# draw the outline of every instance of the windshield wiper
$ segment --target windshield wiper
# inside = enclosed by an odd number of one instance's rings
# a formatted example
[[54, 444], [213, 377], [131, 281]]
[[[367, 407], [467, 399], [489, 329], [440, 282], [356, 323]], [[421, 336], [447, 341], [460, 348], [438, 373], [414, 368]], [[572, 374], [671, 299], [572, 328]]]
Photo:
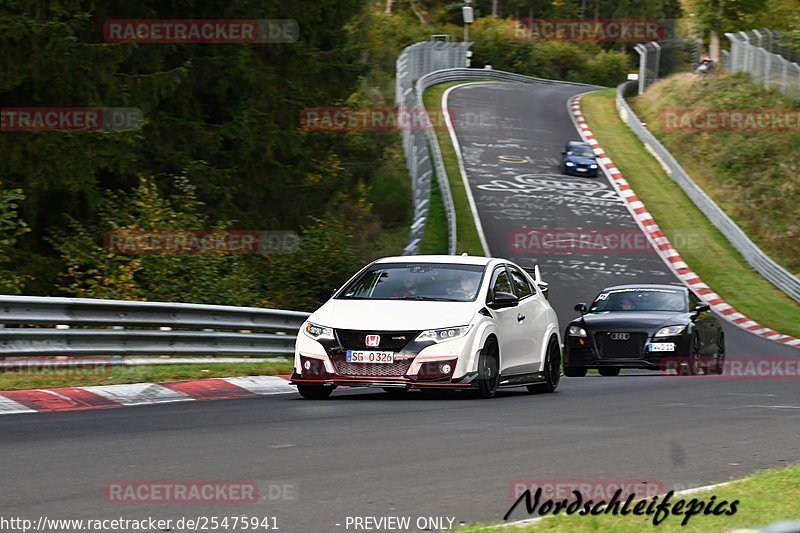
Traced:
[[463, 300], [459, 300], [450, 298], [437, 297], [421, 296], [414, 295], [410, 296], [401, 299], [405, 300], [426, 301], [442, 301], [457, 302]]

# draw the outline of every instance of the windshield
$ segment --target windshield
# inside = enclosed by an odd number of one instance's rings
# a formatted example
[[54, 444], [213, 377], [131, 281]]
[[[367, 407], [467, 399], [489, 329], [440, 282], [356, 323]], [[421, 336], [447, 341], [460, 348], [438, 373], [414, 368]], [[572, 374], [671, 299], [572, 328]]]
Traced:
[[470, 301], [476, 298], [484, 270], [482, 265], [439, 264], [423, 263], [374, 264], [349, 284], [338, 298], [349, 299], [400, 300], [445, 301]]
[[582, 157], [594, 158], [595, 155], [591, 148], [587, 146], [572, 146], [567, 150], [567, 154], [575, 156]]
[[639, 288], [635, 289], [619, 289], [602, 292], [598, 295], [590, 307], [589, 312], [594, 313], [625, 311], [663, 311], [688, 312], [688, 305], [684, 291], [677, 290], [646, 288]]

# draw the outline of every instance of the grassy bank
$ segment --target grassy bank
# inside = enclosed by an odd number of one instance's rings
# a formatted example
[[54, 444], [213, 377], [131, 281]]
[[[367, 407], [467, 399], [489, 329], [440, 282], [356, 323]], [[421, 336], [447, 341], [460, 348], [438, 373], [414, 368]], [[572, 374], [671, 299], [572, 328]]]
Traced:
[[[674, 504], [679, 498], [689, 502], [693, 499], [708, 503], [715, 495], [714, 506], [725, 500], [729, 503], [738, 500], [736, 512], [730, 516], [696, 515], [689, 518], [686, 525], [680, 525], [685, 516], [668, 516], [657, 526], [653, 526], [653, 516], [619, 516], [608, 515], [594, 516], [562, 515], [546, 519], [528, 527], [512, 528], [516, 532], [537, 532], [544, 531], [567, 532], [602, 531], [627, 532], [653, 531], [662, 532], [726, 532], [742, 528], [755, 528], [779, 521], [791, 519], [800, 519], [797, 503], [800, 499], [800, 466], [796, 465], [788, 468], [764, 471], [726, 486], [684, 496], [674, 496], [670, 501]], [[496, 527], [488, 526], [458, 528], [457, 533], [486, 533], [499, 531]], [[524, 504], [511, 519], [519, 520], [526, 518]]]
[[0, 391], [22, 390], [26, 389], [106, 385], [133, 383], [160, 382], [223, 377], [290, 374], [292, 370], [292, 362], [255, 362], [251, 363], [230, 363], [203, 365], [193, 364], [154, 365], [123, 367], [123, 366], [60, 370], [22, 371], [0, 371]]
[[[632, 101], [634, 109], [650, 130], [671, 152], [692, 177], [769, 256], [796, 275], [800, 274], [800, 131], [795, 118], [794, 126], [781, 131], [769, 124], [760, 131], [758, 126], [752, 131], [736, 131], [732, 129], [705, 127], [707, 116], [723, 118], [726, 112], [772, 110], [797, 113], [800, 103], [751, 83], [745, 75], [722, 74], [699, 79], [683, 73], [653, 85], [645, 94]], [[702, 111], [694, 131], [674, 131], [682, 112], [686, 110]]]
[[800, 306], [755, 272], [673, 181], [665, 173], [663, 169], [619, 118], [615, 109], [614, 88], [584, 96], [582, 103], [583, 112], [593, 133], [647, 207], [661, 228], [690, 267], [717, 293], [740, 312], [760, 323], [786, 334], [800, 336]]
[[[466, 252], [472, 255], [484, 255], [483, 251], [474, 221], [463, 180], [459, 169], [457, 157], [447, 128], [443, 127], [437, 129], [437, 137], [440, 146], [455, 207], [457, 223], [457, 243], [456, 250], [458, 254]], [[440, 196], [432, 199], [432, 211], [423, 241], [423, 253], [431, 253], [424, 251], [437, 246], [438, 242], [433, 240], [443, 234], [445, 240], [437, 247], [445, 249], [442, 253], [446, 253], [447, 239], [447, 224]], [[424, 104], [429, 113], [435, 113], [441, 115], [441, 104], [442, 96], [447, 89], [464, 82], [455, 82], [433, 86], [424, 93]], [[437, 209], [441, 213], [434, 213], [433, 208]]]

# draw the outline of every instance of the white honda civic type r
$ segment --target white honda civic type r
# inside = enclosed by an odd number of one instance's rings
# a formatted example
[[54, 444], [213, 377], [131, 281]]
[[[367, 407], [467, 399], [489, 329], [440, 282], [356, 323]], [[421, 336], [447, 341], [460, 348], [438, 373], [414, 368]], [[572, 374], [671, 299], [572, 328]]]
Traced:
[[294, 371], [291, 380], [303, 397], [311, 399], [326, 399], [337, 386], [382, 388], [390, 393], [401, 393], [413, 388], [444, 389], [473, 389], [484, 398], [493, 397], [499, 387], [527, 386], [529, 391], [554, 391], [559, 383], [561, 368], [561, 347], [557, 317], [547, 300], [547, 284], [541, 280], [536, 269], [534, 277], [517, 265], [505, 259], [461, 256], [407, 256], [380, 259], [363, 268], [307, 319], [298, 333], [295, 351]]

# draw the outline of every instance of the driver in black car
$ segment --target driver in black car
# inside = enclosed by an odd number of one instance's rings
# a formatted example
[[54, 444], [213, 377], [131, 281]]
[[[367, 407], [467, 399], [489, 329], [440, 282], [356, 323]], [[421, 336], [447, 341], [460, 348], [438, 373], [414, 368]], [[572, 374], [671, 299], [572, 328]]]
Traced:
[[636, 310], [636, 305], [632, 298], [628, 296], [623, 296], [618, 306], [618, 310]]

